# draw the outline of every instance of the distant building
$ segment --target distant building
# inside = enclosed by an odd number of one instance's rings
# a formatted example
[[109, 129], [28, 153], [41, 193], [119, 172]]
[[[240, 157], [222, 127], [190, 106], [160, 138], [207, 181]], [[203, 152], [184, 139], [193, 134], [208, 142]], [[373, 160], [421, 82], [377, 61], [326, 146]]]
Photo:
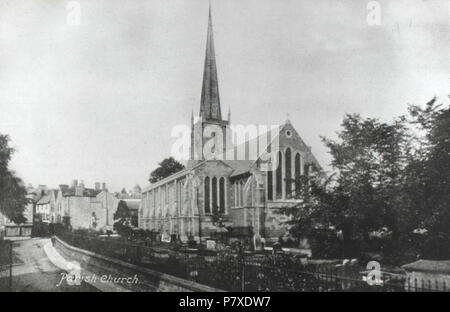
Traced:
[[136, 185], [131, 192], [122, 192], [117, 194], [117, 199], [125, 201], [130, 212], [131, 218], [131, 225], [135, 227], [138, 227], [139, 221], [139, 210], [141, 202], [142, 195], [141, 193], [141, 189], [139, 185]]
[[119, 201], [113, 193], [108, 192], [105, 183], [95, 183], [95, 188], [86, 188], [82, 181], [79, 185], [77, 180], [74, 180], [71, 186], [65, 185], [60, 185], [56, 199], [55, 212], [55, 219], [57, 223], [61, 223], [69, 225], [74, 229], [91, 229], [95, 230], [108, 229], [112, 229], [113, 223], [113, 215], [116, 210]]
[[47, 191], [42, 191], [43, 194], [41, 195], [40, 199], [36, 202], [35, 207], [35, 218], [42, 222], [49, 223], [54, 223], [56, 219], [55, 216], [55, 210], [57, 190], [49, 190]]

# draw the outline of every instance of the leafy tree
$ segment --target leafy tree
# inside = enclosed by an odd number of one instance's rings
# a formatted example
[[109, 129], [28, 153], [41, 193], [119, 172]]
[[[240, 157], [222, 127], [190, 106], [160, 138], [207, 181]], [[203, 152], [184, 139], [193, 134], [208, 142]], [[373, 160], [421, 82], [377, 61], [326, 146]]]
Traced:
[[174, 159], [173, 157], [170, 157], [163, 160], [163, 161], [159, 163], [159, 167], [152, 171], [149, 179], [150, 183], [155, 183], [171, 175], [184, 169], [185, 169], [185, 166], [179, 162]]
[[13, 171], [9, 170], [9, 162], [15, 150], [9, 146], [9, 136], [0, 134], [0, 212], [2, 213], [11, 220], [16, 223], [22, 223], [26, 221], [26, 219], [23, 215], [25, 208], [28, 203], [26, 187], [24, 185], [21, 179], [15, 175]]
[[[332, 157], [332, 165], [336, 173], [326, 180], [315, 174], [311, 176], [303, 176], [295, 182], [295, 194], [303, 200], [294, 207], [282, 209], [283, 213], [292, 216], [288, 222], [291, 234], [297, 237], [312, 237], [312, 248], [317, 242], [320, 248], [316, 248], [322, 253], [335, 254], [334, 246], [341, 246], [344, 256], [358, 255], [360, 251], [367, 249], [373, 251], [377, 248], [396, 262], [409, 261], [417, 256], [430, 259], [448, 259], [450, 255], [450, 168], [450, 106], [436, 105], [435, 97], [424, 106], [409, 106], [410, 120], [402, 116], [390, 123], [384, 123], [372, 118], [363, 119], [358, 115], [346, 115], [343, 121], [341, 130], [338, 134], [338, 141], [322, 138]], [[384, 232], [385, 236], [378, 235], [379, 244], [374, 244], [370, 234]], [[333, 231], [340, 240], [331, 239]]]
[[131, 214], [126, 202], [122, 200], [120, 200], [116, 211], [114, 215], [114, 220], [123, 219], [129, 218]]
[[404, 117], [400, 117], [392, 123], [385, 123], [373, 118], [362, 119], [359, 115], [347, 115], [342, 124], [343, 130], [338, 133], [339, 142], [327, 139], [323, 139], [333, 158], [332, 165], [337, 171], [336, 185], [333, 190], [333, 194], [341, 205], [336, 212], [344, 238], [344, 242], [348, 238], [361, 242], [368, 242], [368, 232], [379, 230], [381, 227], [385, 227], [397, 233], [398, 221], [403, 217], [397, 214], [396, 208], [401, 202], [400, 191], [403, 179], [403, 171], [406, 166], [406, 156], [408, 149], [407, 130]]
[[403, 177], [402, 173], [406, 165], [405, 158], [408, 149], [405, 122], [403, 117], [399, 118], [392, 123], [386, 123], [370, 118], [364, 119], [357, 115], [345, 115], [342, 125], [342, 129], [338, 134], [338, 141], [322, 138], [332, 157], [332, 165], [336, 173], [325, 181], [315, 167], [309, 168], [313, 176], [301, 176], [299, 181], [295, 181], [297, 196], [304, 200], [295, 207], [284, 209], [284, 213], [290, 215], [290, 231], [296, 237], [307, 236], [311, 237], [318, 236], [327, 238], [325, 241], [335, 244], [330, 235], [334, 233], [335, 238], [339, 232], [342, 240], [343, 252], [345, 256], [351, 256], [366, 248], [369, 241], [369, 232], [385, 227], [389, 229], [396, 229], [399, 217], [396, 213], [395, 206], [400, 200], [398, 193]]
[[131, 222], [130, 218], [131, 214], [129, 209], [125, 201], [121, 200], [120, 200], [115, 214], [114, 215], [114, 220], [116, 220], [113, 227], [118, 233], [118, 234], [127, 239], [131, 237], [132, 232], [131, 227]]
[[417, 126], [420, 133], [413, 138], [416, 148], [410, 156], [404, 188], [405, 200], [404, 205], [409, 212], [409, 225], [408, 232], [419, 229], [423, 230], [424, 234], [409, 240], [414, 241], [421, 241], [421, 245], [417, 246], [422, 257], [437, 259], [448, 259], [450, 255], [450, 140], [450, 106], [444, 107], [436, 104], [435, 97], [422, 108], [418, 106], [411, 106], [409, 110], [412, 117], [411, 123]]

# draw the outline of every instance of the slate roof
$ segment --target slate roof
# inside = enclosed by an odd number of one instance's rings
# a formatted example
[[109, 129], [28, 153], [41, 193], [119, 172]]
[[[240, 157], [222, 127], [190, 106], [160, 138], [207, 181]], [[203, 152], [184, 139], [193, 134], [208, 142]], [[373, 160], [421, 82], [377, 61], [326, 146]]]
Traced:
[[[61, 187], [62, 195], [65, 197], [71, 197], [75, 196], [76, 192], [75, 187]], [[88, 188], [84, 188], [83, 195], [83, 197], [95, 197], [103, 190], [97, 190]]]
[[49, 193], [45, 194], [38, 200], [37, 205], [49, 204], [51, 199], [51, 195], [52, 194]]
[[233, 170], [231, 177], [233, 177], [241, 175], [245, 173], [249, 172], [250, 168], [254, 161], [250, 160], [223, 160], [223, 162], [230, 166]]
[[131, 210], [138, 210], [141, 202], [136, 200], [129, 200], [123, 199], [123, 201], [125, 201], [127, 205], [127, 207]]

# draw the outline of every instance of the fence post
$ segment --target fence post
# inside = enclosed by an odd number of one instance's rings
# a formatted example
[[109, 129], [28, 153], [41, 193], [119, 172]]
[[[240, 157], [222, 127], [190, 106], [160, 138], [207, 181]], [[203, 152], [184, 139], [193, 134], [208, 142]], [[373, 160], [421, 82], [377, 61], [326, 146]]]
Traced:
[[12, 275], [13, 257], [13, 241], [10, 241], [9, 256], [10, 260], [9, 275], [9, 289], [11, 293], [12, 291], [12, 280], [13, 276]]
[[244, 247], [242, 246], [240, 246], [239, 253], [240, 251], [240, 255], [241, 269], [241, 291], [244, 292], [245, 292], [245, 260]]

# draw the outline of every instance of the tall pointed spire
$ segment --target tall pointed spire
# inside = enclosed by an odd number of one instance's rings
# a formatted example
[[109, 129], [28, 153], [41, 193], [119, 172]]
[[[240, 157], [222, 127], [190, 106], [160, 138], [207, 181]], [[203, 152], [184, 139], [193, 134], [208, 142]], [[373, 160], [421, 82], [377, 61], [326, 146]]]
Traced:
[[201, 99], [200, 115], [205, 119], [222, 120], [218, 84], [216, 62], [215, 55], [212, 24], [211, 11], [211, 2], [209, 8], [209, 15], [207, 37], [206, 51], [204, 67], [203, 80]]

